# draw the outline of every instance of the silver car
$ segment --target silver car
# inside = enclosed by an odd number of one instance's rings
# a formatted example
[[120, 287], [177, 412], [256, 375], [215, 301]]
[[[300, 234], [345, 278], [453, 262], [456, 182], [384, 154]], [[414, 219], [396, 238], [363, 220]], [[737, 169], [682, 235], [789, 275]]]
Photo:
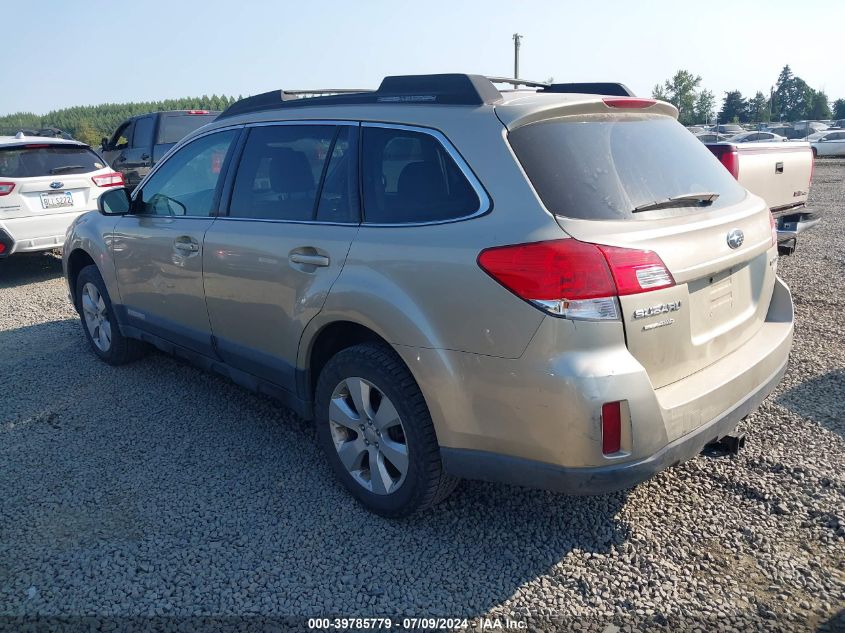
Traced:
[[387, 516], [405, 515], [443, 500], [459, 478], [477, 478], [587, 495], [628, 488], [724, 437], [768, 395], [785, 371], [793, 337], [791, 292], [776, 275], [777, 252], [771, 216], [763, 200], [744, 189], [705, 147], [679, 124], [674, 106], [634, 96], [617, 84], [534, 84], [530, 90], [501, 91], [484, 76], [454, 74], [386, 78], [378, 90], [310, 96], [275, 91], [238, 101], [213, 122], [184, 139], [134, 190], [116, 189], [101, 198], [100, 211], [84, 215], [70, 228], [62, 257], [71, 295], [94, 353], [110, 364], [126, 363], [153, 345], [279, 400], [315, 422], [317, 437], [341, 483], [368, 509]]

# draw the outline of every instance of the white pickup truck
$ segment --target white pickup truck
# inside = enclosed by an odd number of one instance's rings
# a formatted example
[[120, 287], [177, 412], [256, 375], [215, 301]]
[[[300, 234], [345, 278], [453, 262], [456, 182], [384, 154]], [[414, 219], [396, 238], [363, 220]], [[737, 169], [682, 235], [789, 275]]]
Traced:
[[796, 246], [798, 234], [818, 223], [819, 218], [806, 207], [813, 171], [814, 159], [810, 144], [806, 142], [735, 143], [721, 142], [706, 145], [711, 151], [743, 186], [765, 200], [777, 222], [779, 253], [791, 254]]

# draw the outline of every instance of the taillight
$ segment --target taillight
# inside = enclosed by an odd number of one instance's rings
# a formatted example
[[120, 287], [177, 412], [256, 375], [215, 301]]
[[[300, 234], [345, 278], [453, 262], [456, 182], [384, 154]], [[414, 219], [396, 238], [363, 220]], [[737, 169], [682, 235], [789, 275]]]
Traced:
[[4, 196], [9, 194], [13, 191], [15, 187], [15, 183], [9, 182], [0, 182], [0, 196]]
[[614, 320], [619, 318], [617, 297], [656, 289], [674, 285], [674, 280], [658, 256], [650, 251], [596, 245], [571, 239], [495, 247], [482, 251], [478, 257], [478, 265], [493, 278], [516, 295], [551, 314], [571, 319]]
[[189, 110], [188, 109], [187, 114], [194, 115], [202, 115], [209, 114], [209, 110]]
[[621, 448], [621, 403], [617, 401], [603, 404], [601, 416], [602, 430], [602, 450], [603, 454], [608, 455], [620, 452]]
[[92, 180], [97, 187], [102, 187], [125, 186], [124, 178], [122, 174], [118, 172], [113, 172], [105, 174], [92, 176]]
[[720, 161], [731, 174], [734, 178], [738, 179], [739, 165], [738, 151], [736, 147], [728, 144], [716, 144], [708, 146], [711, 151]]
[[0, 242], [0, 255], [2, 255], [6, 250], [6, 246], [4, 243]]
[[650, 107], [658, 103], [655, 99], [623, 97], [617, 98], [604, 98], [602, 102], [609, 107], [628, 109], [641, 109]]

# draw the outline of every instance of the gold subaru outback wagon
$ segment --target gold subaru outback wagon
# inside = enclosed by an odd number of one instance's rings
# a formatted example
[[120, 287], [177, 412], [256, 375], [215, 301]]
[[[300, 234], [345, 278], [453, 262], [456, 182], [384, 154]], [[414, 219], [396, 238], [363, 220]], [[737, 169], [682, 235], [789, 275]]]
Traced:
[[100, 210], [80, 216], [66, 235], [64, 267], [71, 295], [94, 353], [111, 365], [131, 361], [150, 344], [227, 376], [241, 385], [276, 397], [315, 423], [319, 441], [340, 481], [366, 507], [385, 516], [401, 516], [430, 506], [449, 494], [458, 478], [477, 478], [588, 495], [627, 488], [697, 453], [707, 444], [729, 435], [774, 387], [785, 371], [794, 329], [790, 291], [776, 275], [777, 251], [771, 216], [763, 201], [740, 186], [709, 151], [677, 122], [673, 105], [632, 96], [622, 84], [529, 84], [501, 91], [488, 77], [456, 74], [388, 77], [376, 91], [270, 92], [241, 100], [173, 148], [132, 192], [117, 188], [100, 197]]

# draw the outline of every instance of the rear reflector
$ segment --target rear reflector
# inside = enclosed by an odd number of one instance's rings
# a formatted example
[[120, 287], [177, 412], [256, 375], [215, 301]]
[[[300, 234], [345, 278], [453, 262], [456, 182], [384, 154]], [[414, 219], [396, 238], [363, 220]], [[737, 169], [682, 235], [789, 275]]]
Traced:
[[92, 180], [96, 186], [103, 187], [124, 186], [125, 182], [122, 174], [118, 172], [113, 172], [105, 174], [92, 176]]
[[726, 169], [730, 172], [733, 177], [738, 179], [739, 161], [737, 148], [729, 144], [713, 144], [707, 146], [710, 150], [720, 161]]
[[675, 281], [658, 256], [650, 251], [596, 245], [571, 239], [550, 241], [497, 247], [484, 250], [478, 256], [478, 265], [494, 279], [519, 297], [553, 315], [574, 319], [606, 320], [619, 318], [617, 297], [673, 286]]
[[0, 182], [0, 196], [4, 196], [9, 194], [13, 191], [15, 187], [15, 183], [7, 182]]
[[621, 409], [620, 402], [617, 401], [603, 404], [601, 417], [602, 427], [602, 452], [606, 455], [617, 453], [621, 450]]
[[603, 102], [609, 107], [627, 109], [641, 109], [651, 107], [657, 103], [656, 99], [636, 98], [630, 98], [622, 97], [620, 98], [604, 98]]

